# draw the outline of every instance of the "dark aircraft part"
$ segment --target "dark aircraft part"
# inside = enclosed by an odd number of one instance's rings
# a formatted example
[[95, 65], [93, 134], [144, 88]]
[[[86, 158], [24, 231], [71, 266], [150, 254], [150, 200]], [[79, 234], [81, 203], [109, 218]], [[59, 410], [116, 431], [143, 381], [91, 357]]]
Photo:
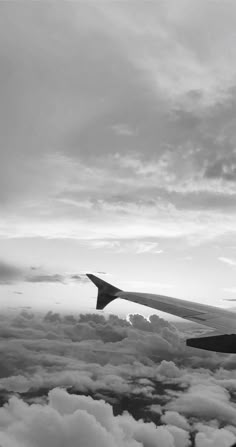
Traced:
[[196, 348], [212, 351], [224, 353], [236, 353], [236, 337], [235, 333], [230, 335], [226, 335], [212, 336], [196, 338], [187, 339], [186, 342], [187, 346], [190, 346]]
[[95, 276], [91, 274], [87, 274], [88, 278], [97, 286], [98, 290], [97, 302], [96, 309], [102, 310], [107, 305], [112, 301], [118, 297], [118, 293], [121, 292], [121, 289], [115, 287]]

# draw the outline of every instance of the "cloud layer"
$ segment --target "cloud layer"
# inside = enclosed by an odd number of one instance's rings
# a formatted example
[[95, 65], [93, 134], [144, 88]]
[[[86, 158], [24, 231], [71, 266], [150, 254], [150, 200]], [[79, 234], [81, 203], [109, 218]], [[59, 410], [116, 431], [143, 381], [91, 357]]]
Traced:
[[35, 404], [30, 406], [16, 398], [11, 398], [6, 406], [0, 410], [2, 423], [1, 425], [0, 440], [2, 447], [11, 446], [15, 447], [26, 446], [36, 447], [47, 446], [65, 446], [71, 447], [76, 445], [106, 447], [139, 447], [143, 446], [150, 447], [189, 447], [188, 435], [186, 431], [175, 426], [157, 427], [152, 423], [138, 422], [128, 414], [114, 417], [111, 405], [102, 401], [95, 401], [90, 397], [71, 395], [61, 389], [54, 389], [49, 394], [48, 403], [43, 405]]
[[69, 445], [74, 445], [76, 437], [89, 445], [99, 442], [112, 445], [190, 447], [193, 439], [199, 447], [218, 445], [232, 446], [236, 439], [236, 405], [234, 399], [236, 381], [234, 356], [220, 355], [186, 347], [184, 342], [189, 328], [180, 333], [177, 328], [153, 314], [149, 321], [140, 315], [130, 315], [130, 322], [111, 315], [107, 318], [100, 314], [88, 314], [77, 317], [72, 315], [64, 316], [50, 312], [43, 316], [36, 315], [24, 310], [18, 315], [2, 316], [0, 329], [1, 345], [1, 362], [0, 395], [4, 407], [0, 408], [2, 422], [0, 439], [3, 447], [11, 445], [47, 446], [65, 442]]

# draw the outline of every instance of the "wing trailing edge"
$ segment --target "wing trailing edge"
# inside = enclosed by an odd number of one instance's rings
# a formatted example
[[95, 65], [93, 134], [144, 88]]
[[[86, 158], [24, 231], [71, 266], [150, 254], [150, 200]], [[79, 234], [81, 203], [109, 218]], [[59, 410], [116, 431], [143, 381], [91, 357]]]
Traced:
[[224, 335], [210, 336], [204, 337], [187, 339], [186, 341], [186, 345], [192, 347], [211, 351], [225, 353], [236, 353], [236, 335], [234, 334], [228, 335], [230, 334], [226, 334]]

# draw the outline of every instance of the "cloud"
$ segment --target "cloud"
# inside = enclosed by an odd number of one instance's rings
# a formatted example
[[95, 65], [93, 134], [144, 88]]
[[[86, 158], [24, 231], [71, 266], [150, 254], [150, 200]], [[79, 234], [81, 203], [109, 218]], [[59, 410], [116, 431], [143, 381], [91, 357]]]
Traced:
[[[58, 420], [58, 425], [64, 427], [64, 437], [69, 435], [70, 430], [66, 428], [72, 415], [77, 427], [85, 426], [87, 413], [97, 420], [95, 425], [103, 426], [102, 432], [109, 438], [110, 445], [123, 437], [122, 445], [136, 442], [144, 446], [190, 447], [192, 440], [204, 445], [208, 442], [222, 443], [228, 446], [231, 439], [235, 442], [235, 434], [232, 427], [236, 426], [236, 412], [233, 396], [236, 385], [236, 378], [234, 356], [196, 350], [185, 346], [184, 337], [173, 325], [154, 315], [148, 320], [139, 315], [130, 316], [128, 321], [112, 315], [106, 316], [99, 314], [65, 315], [49, 312], [45, 315], [38, 315], [23, 309], [19, 315], [2, 315], [0, 327], [1, 362], [0, 395], [5, 405], [0, 408], [1, 418], [3, 422], [1, 436], [12, 436], [10, 445], [14, 445], [16, 433], [18, 441], [26, 445], [34, 440], [35, 445], [47, 445], [48, 435], [51, 444], [58, 442], [57, 431], [46, 429]], [[48, 421], [42, 437], [37, 429], [37, 421], [43, 421], [45, 413]], [[91, 443], [93, 422], [90, 421], [89, 441]], [[86, 441], [86, 431], [79, 431]], [[66, 438], [68, 446], [71, 438]]]
[[159, 248], [159, 242], [146, 239], [141, 240], [131, 239], [103, 239], [99, 240], [92, 240], [88, 241], [89, 246], [94, 249], [99, 249], [103, 248], [107, 250], [119, 253], [124, 253], [129, 252], [138, 254], [151, 253], [155, 254], [159, 254], [163, 253], [163, 250]]
[[[163, 5], [155, 5], [150, 8], [140, 3], [137, 8], [136, 15], [133, 14], [133, 4], [110, 5], [110, 7], [103, 7], [104, 14], [110, 22], [110, 32], [120, 44], [127, 57], [143, 77], [157, 98], [161, 96], [161, 92], [171, 100], [188, 110], [196, 110], [222, 102], [227, 96], [230, 89], [234, 83], [235, 66], [230, 59], [230, 54], [224, 52], [224, 47], [232, 46], [234, 33], [232, 21], [230, 17], [234, 10], [232, 3], [225, 8], [215, 4], [207, 5], [207, 16], [205, 16], [206, 8], [202, 1], [197, 9], [193, 1], [189, 2], [181, 1], [177, 9], [170, 1]], [[194, 30], [188, 26], [192, 22], [194, 17]], [[202, 32], [200, 40], [195, 40], [194, 35], [200, 35]], [[209, 25], [213, 31], [210, 37], [208, 34]], [[213, 66], [215, 70], [215, 77], [213, 77]], [[213, 24], [213, 14], [215, 19]]]
[[227, 430], [223, 429], [212, 429], [212, 430], [208, 428], [206, 431], [206, 429], [202, 432], [196, 434], [196, 447], [233, 447], [235, 444], [235, 435], [231, 432]]
[[[235, 137], [234, 123], [235, 109], [235, 60], [233, 56], [234, 26], [231, 19], [234, 15], [234, 5], [221, 6], [215, 4], [207, 7], [201, 2], [197, 10], [193, 2], [181, 2], [178, 9], [169, 2], [164, 6], [139, 2], [134, 15], [132, 4], [102, 5], [65, 4], [55, 9], [54, 5], [33, 4], [28, 8], [9, 5], [1, 5], [1, 27], [5, 43], [2, 49], [2, 62], [7, 72], [12, 70], [11, 60], [17, 75], [3, 82], [3, 116], [1, 136], [1, 147], [5, 148], [0, 176], [2, 213], [0, 224], [0, 234], [4, 237], [16, 237], [72, 238], [108, 244], [109, 235], [114, 235], [114, 251], [125, 246], [124, 239], [133, 237], [140, 242], [140, 248], [130, 245], [129, 250], [142, 253], [146, 238], [190, 238], [201, 241], [235, 232], [235, 182], [233, 182]], [[25, 26], [19, 26], [16, 15]], [[14, 163], [20, 150], [22, 156]], [[40, 79], [34, 74], [42, 71]], [[194, 22], [194, 30], [188, 26]], [[195, 35], [202, 36], [196, 42]], [[26, 127], [31, 131], [23, 132]]]
[[[12, 264], [8, 263], [4, 261], [0, 261], [0, 284], [4, 285], [9, 284], [14, 284], [19, 282], [38, 283], [59, 283], [64, 284], [70, 282], [88, 283], [89, 281], [85, 273], [67, 273], [63, 274], [55, 273], [51, 273], [45, 272], [44, 268], [38, 267], [32, 267], [28, 268], [24, 267], [21, 268]], [[22, 292], [18, 291], [14, 291], [15, 294], [22, 294]], [[99, 274], [105, 274], [104, 272]]]
[[185, 447], [189, 445], [188, 436], [184, 431], [176, 428], [158, 427], [151, 423], [145, 423], [141, 421], [137, 421], [129, 415], [114, 416], [111, 405], [102, 401], [96, 401], [87, 396], [79, 396], [68, 394], [65, 390], [56, 388], [49, 392], [49, 403], [28, 405], [18, 398], [11, 398], [6, 406], [0, 409], [2, 423], [0, 441], [3, 446], [10, 446], [19, 447], [25, 445], [34, 445], [35, 447], [64, 445], [73, 446], [79, 441], [85, 446], [102, 446], [117, 447], [121, 446], [130, 447], [180, 447]]
[[234, 259], [223, 257], [219, 257], [218, 259], [222, 262], [230, 266], [235, 267], [236, 265], [236, 260]]
[[55, 282], [64, 283], [64, 276], [59, 274], [50, 274], [52, 275], [44, 274], [38, 274], [30, 276], [26, 278], [25, 277], [26, 282], [34, 282], [38, 283], [43, 282]]
[[235, 426], [236, 422], [236, 408], [229, 403], [229, 397], [227, 392], [221, 387], [216, 385], [214, 386], [208, 386], [199, 384], [191, 387], [186, 393], [176, 399], [176, 401], [169, 404], [167, 404], [167, 408], [177, 411], [189, 416], [201, 417], [207, 420], [216, 419], [223, 422], [228, 422]]
[[[228, 288], [224, 288], [223, 290], [229, 293], [234, 293], [235, 295], [236, 291], [236, 287], [226, 287]], [[233, 299], [225, 299], [223, 300], [233, 301]]]
[[231, 181], [236, 181], [236, 154], [232, 154], [232, 156], [230, 157], [223, 157], [217, 160], [207, 167], [206, 171], [205, 173], [206, 177], [213, 178], [218, 178], [225, 179]]
[[8, 284], [14, 282], [18, 279], [20, 279], [22, 275], [22, 273], [21, 269], [17, 267], [7, 263], [3, 261], [0, 261], [0, 284]]
[[173, 411], [166, 411], [164, 415], [161, 418], [162, 422], [167, 424], [175, 426], [188, 431], [190, 427], [188, 422], [186, 418], [182, 415], [177, 412]]
[[[36, 2], [26, 6], [3, 2], [0, 6], [2, 80], [0, 133], [1, 137], [0, 190], [1, 213], [0, 235], [13, 249], [21, 240], [23, 249], [17, 251], [17, 256], [22, 256], [22, 266], [2, 261], [0, 265], [0, 284], [14, 284], [18, 282], [60, 284], [87, 281], [84, 273], [61, 269], [29, 268], [23, 265], [26, 256], [23, 239], [33, 246], [33, 237], [40, 236], [47, 246], [57, 239], [79, 242], [83, 252], [95, 260], [103, 250], [105, 258], [110, 259], [111, 253], [138, 254], [138, 261], [147, 254], [158, 255], [160, 263], [166, 249], [165, 241], [171, 238], [171, 248], [177, 238], [183, 244], [194, 245], [224, 238], [231, 247], [235, 231], [235, 73], [235, 6], [182, 0], [177, 4], [136, 1], [135, 6], [130, 2], [48, 4]], [[129, 322], [113, 316], [93, 315], [62, 315], [51, 311], [43, 316], [24, 310], [18, 315], [0, 315], [0, 371], [1, 423], [0, 444], [4, 447], [71, 445], [75, 444], [136, 447], [186, 447], [194, 443], [197, 447], [228, 446], [235, 442], [235, 356], [207, 352], [186, 347], [185, 334], [158, 317], [130, 316]], [[236, 262], [226, 251], [220, 261], [234, 268]], [[37, 254], [43, 256], [43, 241]], [[192, 336], [200, 331], [190, 327]]]

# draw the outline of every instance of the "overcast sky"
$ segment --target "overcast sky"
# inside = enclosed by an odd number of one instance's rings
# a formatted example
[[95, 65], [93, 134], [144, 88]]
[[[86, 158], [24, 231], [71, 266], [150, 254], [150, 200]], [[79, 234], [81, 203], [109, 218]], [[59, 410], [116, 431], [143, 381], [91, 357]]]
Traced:
[[[107, 273], [106, 280], [126, 289], [162, 293], [222, 306], [227, 304], [221, 298], [234, 298], [236, 291], [236, 136], [235, 124], [236, 102], [236, 63], [235, 2], [177, 1], [136, 1], [107, 2], [0, 2], [0, 57], [1, 69], [0, 136], [1, 140], [0, 187], [0, 287], [1, 305], [61, 306], [76, 309], [94, 308], [96, 291], [83, 277], [85, 271]], [[127, 304], [111, 304], [110, 310], [125, 311]]]

